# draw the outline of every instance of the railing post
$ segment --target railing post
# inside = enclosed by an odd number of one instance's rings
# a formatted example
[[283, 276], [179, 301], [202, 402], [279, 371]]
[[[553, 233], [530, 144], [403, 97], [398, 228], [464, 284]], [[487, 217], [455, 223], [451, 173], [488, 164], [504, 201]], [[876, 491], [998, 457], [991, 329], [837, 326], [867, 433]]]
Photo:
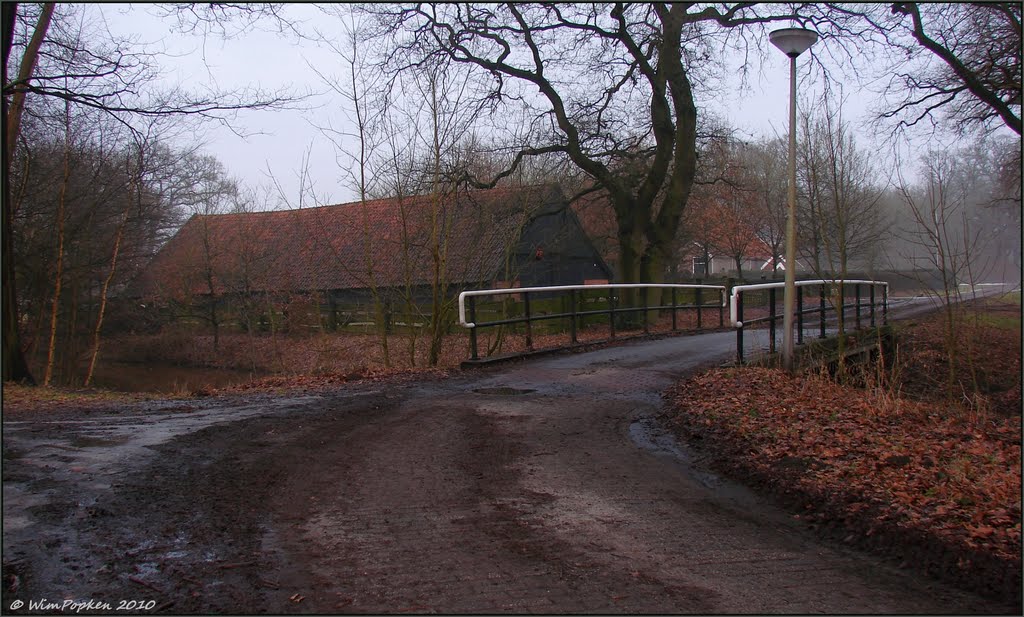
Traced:
[[695, 291], [695, 303], [697, 307], [697, 328], [699, 331], [702, 327], [702, 288], [698, 287]]
[[[719, 328], [724, 327], [724, 307], [725, 309], [724, 295], [722, 300], [719, 304]], [[728, 293], [728, 288], [724, 293]]]
[[526, 331], [526, 341], [527, 349], [532, 351], [533, 347], [532, 342], [531, 315], [529, 296], [529, 292], [523, 292], [524, 302], [524, 311]]
[[676, 286], [671, 288], [672, 320], [672, 330], [674, 333], [677, 329], [677, 317], [676, 313], [677, 299], [677, 290]]
[[775, 353], [776, 347], [775, 339], [776, 335], [776, 288], [773, 287], [769, 289], [769, 330], [770, 336], [769, 353]]
[[648, 313], [648, 293], [650, 288], [646, 287], [642, 287], [641, 289], [643, 312], [643, 330], [645, 334], [649, 334]]
[[742, 293], [736, 294], [737, 320], [739, 324], [736, 328], [737, 332], [737, 365], [743, 365], [743, 312]]
[[468, 296], [467, 299], [469, 303], [468, 309], [469, 317], [469, 321], [475, 325], [470, 330], [471, 360], [478, 360], [478, 348], [476, 328], [475, 296]]
[[577, 315], [576, 290], [570, 288], [570, 326], [571, 340], [572, 344], [577, 344], [577, 322], [576, 324]]
[[860, 330], [861, 324], [861, 288], [859, 283], [855, 283], [855, 300], [856, 304], [855, 309], [855, 325], [857, 330]]
[[615, 296], [614, 289], [611, 289], [609, 295], [609, 316], [610, 336], [611, 340], [615, 338], [615, 314], [616, 310], [615, 303]]
[[803, 312], [803, 301], [802, 286], [796, 286], [797, 314], [796, 312], [797, 322], [797, 336], [796, 345], [803, 345], [803, 331], [804, 327]]
[[826, 339], [826, 306], [825, 287], [826, 283], [822, 282], [819, 287], [820, 291], [820, 302], [819, 306], [820, 326], [820, 331], [819, 338]]
[[873, 328], [876, 326], [876, 319], [875, 304], [876, 298], [875, 289], [876, 285], [872, 283], [869, 288], [870, 290], [869, 294], [870, 310], [870, 327]]
[[887, 297], [888, 286], [883, 285], [882, 299], [883, 315], [883, 325], [888, 325], [887, 316], [888, 312], [888, 308]]
[[[843, 280], [840, 280], [838, 284], [838, 291], [839, 305], [838, 309], [839, 313], [837, 317], [837, 333], [844, 336], [846, 332], [845, 307], [846, 307], [845, 300], [845, 284]], [[841, 325], [843, 331], [838, 331]]]

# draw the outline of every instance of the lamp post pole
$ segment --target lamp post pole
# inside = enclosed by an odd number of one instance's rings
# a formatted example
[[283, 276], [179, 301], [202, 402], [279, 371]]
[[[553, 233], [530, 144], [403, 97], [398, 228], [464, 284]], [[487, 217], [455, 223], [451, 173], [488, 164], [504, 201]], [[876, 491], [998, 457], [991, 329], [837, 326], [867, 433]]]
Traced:
[[783, 366], [785, 370], [792, 371], [794, 366], [794, 310], [796, 291], [795, 279], [796, 259], [796, 58], [819, 38], [815, 32], [799, 28], [787, 28], [770, 32], [770, 41], [787, 55], [790, 61], [790, 95], [788, 171], [788, 197], [787, 220], [785, 233], [786, 245], [783, 314]]

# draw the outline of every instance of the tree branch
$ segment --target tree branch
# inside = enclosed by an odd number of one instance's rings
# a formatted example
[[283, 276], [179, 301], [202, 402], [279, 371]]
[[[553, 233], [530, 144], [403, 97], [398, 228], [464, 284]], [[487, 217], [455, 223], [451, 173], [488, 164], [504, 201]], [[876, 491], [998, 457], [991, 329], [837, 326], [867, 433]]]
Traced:
[[[931, 38], [926, 34], [917, 3], [902, 2], [893, 4], [892, 11], [904, 15], [909, 15], [912, 20], [912, 35], [920, 44], [948, 65], [953, 72], [973, 94], [993, 109], [1010, 129], [1021, 135], [1021, 118], [1014, 114], [1011, 108], [1001, 98], [978, 79], [976, 74], [967, 68], [959, 58], [951, 51]], [[1020, 31], [1018, 22], [1018, 35]]]

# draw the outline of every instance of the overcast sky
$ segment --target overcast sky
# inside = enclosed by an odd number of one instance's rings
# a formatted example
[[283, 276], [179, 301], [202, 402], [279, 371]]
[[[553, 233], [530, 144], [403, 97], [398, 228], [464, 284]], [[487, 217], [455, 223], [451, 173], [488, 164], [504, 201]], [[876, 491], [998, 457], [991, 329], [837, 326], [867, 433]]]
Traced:
[[[192, 84], [205, 83], [227, 90], [241, 86], [258, 85], [272, 90], [288, 85], [297, 92], [327, 90], [310, 67], [340, 67], [338, 57], [309, 41], [299, 41], [287, 34], [256, 30], [224, 40], [215, 34], [205, 37], [175, 33], [173, 20], [158, 18], [158, 7], [144, 4], [130, 5], [97, 4], [92, 7], [102, 13], [112, 34], [137, 34], [140, 39], [169, 54], [160, 60], [168, 83]], [[211, 123], [202, 134], [206, 152], [217, 157], [234, 177], [249, 185], [269, 183], [271, 173], [293, 201], [297, 198], [302, 161], [308, 157], [310, 178], [320, 203], [341, 203], [356, 198], [337, 160], [333, 145], [315, 128], [332, 120], [337, 126], [344, 118], [337, 96], [314, 96], [304, 104], [313, 109], [242, 113], [236, 127], [249, 135], [243, 138]], [[731, 88], [712, 106], [745, 134], [755, 136], [783, 134], [788, 130], [788, 61], [782, 53], [772, 49], [765, 66], [752, 66], [749, 89]], [[300, 22], [305, 20], [322, 28], [330, 26], [330, 21], [321, 16], [313, 5], [288, 5], [287, 15]], [[867, 101], [850, 96], [843, 116], [855, 123], [864, 118]]]

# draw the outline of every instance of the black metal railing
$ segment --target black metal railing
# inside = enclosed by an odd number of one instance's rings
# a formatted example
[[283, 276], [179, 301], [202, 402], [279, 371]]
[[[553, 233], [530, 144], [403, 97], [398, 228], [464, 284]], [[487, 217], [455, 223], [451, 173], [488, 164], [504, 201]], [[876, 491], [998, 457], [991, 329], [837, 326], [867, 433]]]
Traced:
[[[640, 313], [642, 330], [646, 334], [650, 332], [649, 316], [655, 311], [668, 311], [671, 317], [671, 331], [680, 330], [678, 316], [681, 311], [692, 311], [695, 315], [696, 329], [703, 329], [707, 311], [717, 312], [717, 327], [724, 327], [726, 287], [711, 285], [656, 284], [600, 284], [478, 290], [462, 292], [459, 296], [459, 324], [469, 329], [471, 360], [479, 360], [478, 329], [523, 324], [527, 350], [533, 350], [533, 323], [550, 320], [567, 320], [570, 344], [577, 345], [580, 327], [589, 318], [606, 316], [610, 339], [616, 339], [616, 316]], [[486, 321], [478, 321], [479, 298], [510, 295], [515, 304], [513, 312], [519, 314]], [[621, 291], [636, 289], [639, 293], [639, 302], [622, 303]], [[653, 289], [658, 298], [657, 303], [651, 303], [649, 296]], [[538, 303], [544, 303], [545, 311], [533, 310]], [[670, 300], [663, 305], [666, 289]], [[557, 305], [558, 310], [550, 310]], [[499, 311], [504, 314], [510, 311]]]
[[[839, 321], [839, 316], [843, 316], [844, 330], [848, 331], [846, 318], [852, 309], [852, 331], [860, 330], [866, 319], [870, 328], [876, 327], [879, 317], [883, 326], [888, 324], [888, 283], [881, 281], [855, 280], [807, 280], [796, 282], [796, 293], [794, 311], [794, 323], [797, 345], [803, 344], [807, 323], [804, 316], [817, 316], [818, 339], [827, 338], [827, 323]], [[777, 303], [783, 294], [785, 282], [735, 286], [732, 290], [730, 305], [730, 319], [737, 335], [736, 359], [738, 364], [744, 363], [744, 330], [754, 327], [767, 327], [769, 334], [769, 353], [775, 353], [777, 332], [783, 329], [777, 323], [785, 318]], [[808, 288], [815, 293], [815, 303], [808, 307]], [[755, 306], [751, 306], [751, 300], [761, 300]]]

